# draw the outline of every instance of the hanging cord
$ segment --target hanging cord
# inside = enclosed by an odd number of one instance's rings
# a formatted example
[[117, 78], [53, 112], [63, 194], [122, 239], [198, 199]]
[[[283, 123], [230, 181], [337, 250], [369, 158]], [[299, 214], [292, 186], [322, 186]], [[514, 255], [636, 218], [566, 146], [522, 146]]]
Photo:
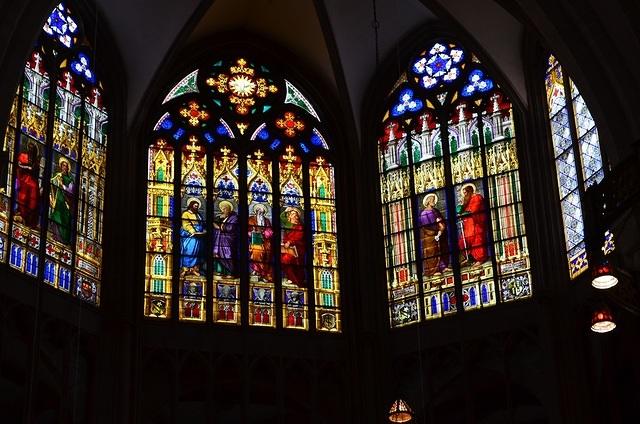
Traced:
[[376, 0], [372, 0], [373, 12], [373, 19], [372, 26], [374, 30], [375, 52], [375, 60], [376, 68], [379, 64], [379, 30], [380, 24], [377, 18], [377, 13]]

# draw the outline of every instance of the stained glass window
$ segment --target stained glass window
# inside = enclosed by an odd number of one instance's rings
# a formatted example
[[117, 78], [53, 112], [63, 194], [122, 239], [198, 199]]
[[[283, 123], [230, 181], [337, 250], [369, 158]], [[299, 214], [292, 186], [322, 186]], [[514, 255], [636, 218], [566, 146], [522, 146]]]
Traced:
[[242, 56], [211, 60], [182, 78], [168, 92], [158, 112], [148, 149], [147, 192], [146, 266], [144, 314], [148, 317], [223, 324], [336, 332], [341, 331], [335, 184], [335, 159], [325, 137], [328, 133], [313, 105], [293, 83], [285, 79], [269, 65]]
[[390, 321], [392, 328], [422, 321], [488, 307], [504, 302], [530, 297], [532, 292], [529, 254], [524, 221], [512, 102], [476, 56], [455, 42], [439, 41], [432, 43], [411, 60], [388, 98], [388, 109], [383, 118], [378, 145], [379, 170]]
[[91, 50], [80, 21], [64, 3], [60, 3], [50, 14], [24, 68], [24, 74], [12, 105], [0, 158], [0, 261], [19, 271], [42, 280], [47, 284], [93, 304], [99, 304], [102, 267], [102, 231], [108, 125], [108, 115], [104, 100], [104, 90], [95, 72]]
[[585, 246], [585, 238], [582, 205], [582, 198], [586, 189], [604, 178], [605, 168], [600, 146], [597, 127], [585, 102], [572, 79], [565, 73], [555, 57], [549, 55], [545, 81], [550, 131], [555, 161], [559, 195], [565, 233], [566, 252], [571, 279], [575, 278], [588, 268], [587, 254]]

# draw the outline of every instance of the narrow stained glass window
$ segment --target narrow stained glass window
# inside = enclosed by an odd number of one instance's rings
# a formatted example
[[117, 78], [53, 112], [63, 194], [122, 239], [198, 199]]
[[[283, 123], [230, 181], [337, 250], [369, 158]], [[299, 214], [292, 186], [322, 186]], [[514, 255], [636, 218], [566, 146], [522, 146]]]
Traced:
[[554, 154], [558, 184], [558, 190], [565, 232], [566, 252], [570, 277], [575, 278], [588, 268], [585, 240], [582, 201], [583, 194], [588, 187], [604, 179], [604, 163], [601, 152], [597, 127], [585, 102], [571, 78], [565, 73], [555, 56], [549, 55], [545, 81], [550, 131]]
[[161, 107], [148, 149], [146, 270], [144, 315], [151, 317], [236, 325], [336, 332], [342, 329], [337, 251], [335, 172], [333, 155], [325, 138], [326, 132], [315, 109], [299, 89], [268, 66], [245, 58], [234, 57], [211, 61], [181, 79], [169, 93]]
[[441, 41], [433, 43], [413, 59], [389, 96], [390, 107], [384, 117], [378, 145], [379, 168], [390, 319], [391, 326], [395, 327], [454, 314], [461, 310], [472, 310], [531, 296], [531, 276], [521, 197], [512, 103], [475, 56], [456, 43]]
[[90, 47], [80, 22], [64, 3], [60, 3], [50, 14], [24, 68], [24, 74], [11, 110], [0, 154], [0, 262], [6, 262], [9, 249], [9, 267], [42, 279], [45, 283], [93, 304], [99, 304], [102, 273], [102, 230], [106, 158], [108, 115], [104, 102], [104, 90], [94, 70]]

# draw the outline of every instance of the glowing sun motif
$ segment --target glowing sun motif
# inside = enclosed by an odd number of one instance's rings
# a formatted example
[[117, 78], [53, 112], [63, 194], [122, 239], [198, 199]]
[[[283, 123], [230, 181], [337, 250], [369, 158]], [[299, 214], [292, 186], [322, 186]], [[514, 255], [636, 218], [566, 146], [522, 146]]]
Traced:
[[232, 93], [240, 97], [248, 97], [252, 96], [255, 91], [256, 83], [249, 78], [248, 76], [244, 75], [236, 75], [230, 79], [229, 83], [229, 87]]
[[207, 85], [213, 88], [220, 94], [229, 93], [229, 100], [231, 104], [235, 105], [234, 110], [241, 115], [245, 115], [249, 113], [251, 107], [255, 105], [255, 98], [266, 98], [268, 94], [276, 93], [278, 89], [275, 85], [269, 84], [265, 78], [256, 78], [256, 70], [249, 66], [245, 59], [241, 58], [236, 61], [236, 66], [229, 66], [229, 74], [223, 73], [218, 74], [214, 77], [211, 77], [206, 80]]

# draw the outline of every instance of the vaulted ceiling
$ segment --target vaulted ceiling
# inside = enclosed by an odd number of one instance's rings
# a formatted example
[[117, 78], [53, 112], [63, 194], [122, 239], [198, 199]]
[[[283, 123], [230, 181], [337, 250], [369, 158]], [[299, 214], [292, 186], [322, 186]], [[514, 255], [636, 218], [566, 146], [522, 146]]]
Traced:
[[[331, 88], [335, 93], [342, 92], [350, 110], [345, 111], [359, 122], [365, 94], [376, 71], [376, 47], [373, 24], [373, 2], [369, 0], [180, 0], [158, 0], [151, 2], [135, 2], [128, 0], [98, 0], [116, 39], [124, 61], [126, 78], [128, 83], [128, 114], [130, 123], [149, 85], [166, 59], [192, 44], [205, 39], [215, 39], [216, 34], [232, 31], [244, 32], [263, 39], [293, 54], [297, 60], [315, 73], [307, 77], [322, 79], [323, 86]], [[445, 15], [454, 16], [466, 31], [473, 34], [501, 69], [522, 100], [526, 100], [521, 61], [522, 26], [512, 16], [491, 0], [435, 0], [429, 8], [421, 0], [376, 0], [377, 19], [379, 23], [379, 56], [381, 60], [395, 54], [394, 50], [400, 41], [413, 31], [426, 27], [440, 19], [433, 10]], [[490, 16], [495, 25], [483, 25], [482, 15]]]

